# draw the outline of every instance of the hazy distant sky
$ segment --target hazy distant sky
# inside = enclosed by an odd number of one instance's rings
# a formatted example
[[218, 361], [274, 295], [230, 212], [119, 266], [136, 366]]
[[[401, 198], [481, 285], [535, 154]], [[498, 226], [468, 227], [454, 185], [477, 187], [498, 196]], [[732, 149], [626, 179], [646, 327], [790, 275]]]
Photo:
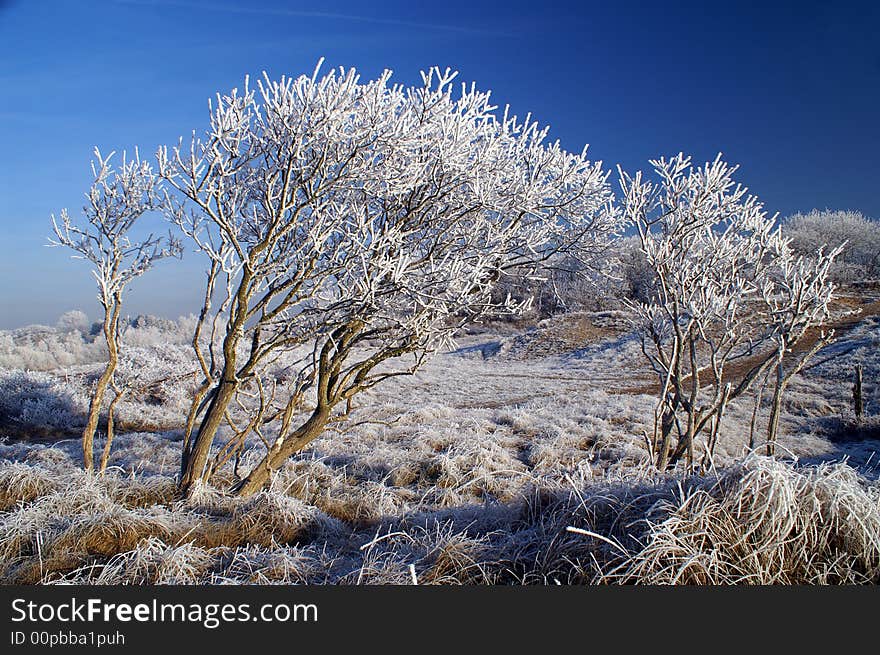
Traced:
[[[880, 218], [880, 2], [733, 2], [719, 8], [714, 2], [480, 2], [288, 2], [277, 0], [0, 0], [0, 329], [37, 322], [53, 324], [62, 312], [79, 307], [97, 319], [98, 312], [88, 268], [63, 250], [45, 248], [50, 214], [66, 207], [78, 212], [88, 181], [92, 146], [119, 151], [138, 145], [143, 155], [205, 126], [209, 96], [241, 84], [245, 74], [296, 75], [312, 71], [319, 57], [326, 57], [326, 66], [356, 67], [368, 79], [391, 67], [398, 81], [416, 83], [420, 70], [434, 65], [451, 66], [519, 114], [530, 112], [572, 151], [589, 142], [591, 158], [633, 170], [655, 156], [686, 151], [702, 161], [720, 152], [741, 166], [738, 177], [774, 211], [785, 215], [814, 208], [856, 209]], [[194, 311], [202, 282], [202, 263], [191, 255], [183, 262], [164, 262], [137, 283], [128, 299], [127, 312], [175, 316]]]

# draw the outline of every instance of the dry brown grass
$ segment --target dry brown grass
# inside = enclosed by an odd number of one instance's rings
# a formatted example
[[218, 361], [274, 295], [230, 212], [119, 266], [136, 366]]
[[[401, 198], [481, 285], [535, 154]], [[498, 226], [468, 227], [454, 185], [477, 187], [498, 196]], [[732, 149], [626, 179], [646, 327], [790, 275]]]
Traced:
[[355, 526], [369, 524], [388, 516], [393, 516], [401, 512], [405, 498], [412, 496], [406, 490], [389, 487], [383, 481], [359, 478], [343, 468], [335, 468], [318, 459], [302, 459], [288, 462], [276, 478], [273, 488], [318, 509], [329, 517]]
[[231, 515], [203, 525], [197, 538], [199, 543], [208, 547], [254, 545], [273, 547], [313, 539], [332, 534], [338, 527], [337, 523], [315, 507], [308, 505], [297, 499], [272, 491], [265, 491], [233, 504]]
[[90, 476], [76, 470], [8, 462], [0, 464], [0, 477], [14, 502], [0, 513], [0, 582], [29, 584], [63, 582], [98, 584], [340, 583], [347, 584], [635, 584], [847, 584], [880, 582], [880, 486], [869, 484], [846, 464], [802, 467], [754, 455], [716, 476], [679, 479], [649, 474], [617, 480], [583, 475], [556, 480], [527, 476], [525, 489], [502, 500], [487, 495], [509, 475], [524, 476], [505, 454], [468, 471], [455, 453], [432, 453], [444, 465], [434, 478], [430, 494], [354, 476], [316, 459], [291, 462], [268, 490], [247, 499], [236, 499], [210, 487], [199, 488], [188, 501], [175, 500], [170, 476]]
[[0, 468], [0, 511], [6, 511], [20, 503], [28, 503], [55, 490], [59, 484], [49, 471], [41, 467], [15, 462]]
[[[139, 571], [158, 557], [157, 544], [164, 544], [162, 553], [171, 548], [175, 558], [250, 545], [274, 547], [304, 539], [327, 538], [339, 525], [319, 510], [294, 498], [269, 490], [244, 500], [233, 499], [214, 490], [204, 490], [188, 502], [174, 502], [174, 480], [160, 476], [138, 477], [93, 476], [73, 470], [55, 474], [53, 479], [43, 468], [9, 463], [0, 467], [0, 478], [7, 480], [17, 503], [0, 515], [0, 582], [30, 584], [62, 579], [78, 571], [100, 569], [101, 581], [130, 565], [136, 570], [119, 578], [123, 581], [178, 579], [184, 573], [163, 573], [171, 564], [148, 575]], [[53, 486], [46, 484], [47, 478], [59, 481]]]

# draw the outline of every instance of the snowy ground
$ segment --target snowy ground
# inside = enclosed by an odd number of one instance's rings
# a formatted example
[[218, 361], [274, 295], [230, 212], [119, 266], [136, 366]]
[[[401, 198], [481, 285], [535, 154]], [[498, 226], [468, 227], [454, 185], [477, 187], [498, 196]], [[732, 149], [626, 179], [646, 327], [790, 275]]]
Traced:
[[[248, 581], [220, 566], [216, 548], [232, 548], [250, 567], [279, 548], [305, 547], [309, 564], [325, 572], [288, 574], [275, 581], [407, 581], [405, 562], [433, 562], [437, 543], [466, 539], [473, 550], [501, 531], [511, 540], [515, 523], [528, 513], [527, 530], [535, 531], [535, 493], [579, 494], [585, 489], [625, 489], [627, 498], [645, 484], [660, 490], [670, 479], [651, 470], [644, 433], [651, 429], [655, 397], [633, 391], [652, 383], [637, 340], [619, 312], [564, 315], [530, 326], [486, 326], [460, 337], [455, 350], [438, 354], [414, 376], [394, 379], [358, 397], [348, 422], [322, 436], [281, 470], [264, 502], [283, 504], [251, 511], [251, 516], [319, 515], [324, 537], [312, 531], [306, 541], [267, 519], [269, 534], [242, 540], [254, 523], [240, 524], [241, 508], [217, 497], [185, 508], [184, 515], [216, 512], [238, 531], [233, 544], [201, 538], [206, 574], [171, 578], [178, 581]], [[876, 419], [870, 417], [859, 431], [853, 428], [851, 410], [852, 366], [862, 364], [869, 415], [880, 408], [880, 320], [868, 317], [815, 357], [814, 365], [794, 381], [786, 403], [780, 443], [781, 456], [797, 466], [846, 461], [867, 481], [878, 478], [880, 447]], [[36, 518], [23, 514], [42, 502], [16, 490], [23, 464], [46, 476], [45, 489], [59, 491], [52, 479], [69, 479], [81, 489], [78, 443], [71, 425], [86, 407], [85, 377], [96, 365], [87, 363], [45, 373], [0, 370], [0, 430], [8, 433], [0, 449], [8, 504], [0, 519], [0, 547], [33, 532], [20, 526]], [[122, 421], [155, 428], [117, 435], [111, 460], [113, 480], [136, 480], [136, 512], [165, 512], [173, 500], [173, 479], [179, 465], [180, 421], [186, 409], [187, 384], [172, 378], [120, 410]], [[754, 400], [750, 397], [734, 402], [727, 413], [715, 459], [719, 471], [732, 466], [746, 454]], [[99, 573], [82, 569], [87, 562], [105, 562], [111, 553], [167, 551], [171, 527], [145, 532], [152, 541], [123, 544], [103, 555], [90, 551], [47, 576], [42, 568], [38, 580], [69, 579], [92, 582]], [[185, 370], [189, 355], [183, 343], [144, 346], [139, 367], [161, 377], [162, 361], [177, 361], [174, 370]], [[8, 558], [3, 579], [33, 581], [20, 567], [28, 560], [27, 547], [0, 549], [0, 559]], [[424, 537], [421, 555], [402, 555], [392, 536], [380, 551], [360, 547], [395, 530], [414, 543]], [[100, 488], [111, 508], [119, 501], [119, 484]], [[394, 566], [366, 560], [394, 550]], [[65, 511], [89, 517], [97, 510], [77, 505]], [[231, 481], [230, 469], [219, 474], [218, 485]], [[255, 442], [244, 465], [261, 454]], [[552, 567], [535, 574], [539, 576], [562, 575]], [[414, 536], [412, 525], [421, 525], [422, 537]], [[456, 574], [456, 581], [475, 581]]]
[[[420, 468], [459, 466], [478, 477], [492, 471], [487, 487], [518, 489], [532, 476], [625, 475], [648, 466], [645, 433], [651, 430], [655, 396], [633, 391], [648, 390], [653, 379], [645, 364], [638, 339], [619, 312], [568, 315], [547, 319], [532, 327], [492, 326], [475, 328], [458, 339], [455, 351], [439, 353], [412, 377], [394, 378], [357, 397], [350, 420], [319, 439], [298, 458], [320, 461], [334, 469], [378, 482], [407, 478]], [[880, 446], [872, 418], [861, 433], [851, 430], [853, 365], [863, 365], [867, 413], [880, 409], [880, 366], [880, 320], [872, 315], [816, 356], [808, 370], [794, 381], [788, 394], [780, 444], [783, 454], [813, 463], [844, 459], [868, 475], [876, 475]], [[69, 439], [52, 439], [52, 425], [64, 436], [63, 428], [87, 407], [83, 372], [95, 372], [92, 364], [47, 373], [1, 372], [4, 391], [0, 404], [6, 425], [25, 435], [29, 425], [49, 433], [37, 442], [52, 443], [75, 459], [78, 445], [73, 429]], [[119, 435], [111, 463], [125, 469], [173, 475], [179, 454], [179, 430], [169, 429], [179, 425], [186, 408], [186, 384], [173, 379], [153, 394], [123, 406], [119, 415], [125, 424], [157, 426], [161, 431]], [[746, 454], [754, 401], [750, 395], [730, 405], [715, 455], [720, 467]], [[183, 344], [141, 357], [140, 370], [151, 367], [154, 379], [185, 369], [189, 351]], [[18, 443], [13, 434], [0, 449], [0, 456], [17, 460], [30, 446]], [[758, 429], [766, 422], [766, 406], [759, 414]], [[390, 484], [392, 496], [407, 487]], [[479, 479], [469, 484], [479, 489]]]

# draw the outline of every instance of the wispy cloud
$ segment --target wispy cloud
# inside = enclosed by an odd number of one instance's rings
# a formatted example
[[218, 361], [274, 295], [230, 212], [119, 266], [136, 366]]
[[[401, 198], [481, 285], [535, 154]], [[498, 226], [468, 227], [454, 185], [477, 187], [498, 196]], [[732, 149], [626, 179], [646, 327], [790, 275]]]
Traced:
[[112, 0], [115, 4], [148, 7], [161, 7], [240, 14], [322, 19], [362, 23], [455, 33], [463, 35], [500, 37], [513, 35], [507, 32], [463, 25], [419, 22], [371, 15], [351, 14], [269, 7], [238, 5], [223, 3], [210, 3], [192, 2], [185, 0]]

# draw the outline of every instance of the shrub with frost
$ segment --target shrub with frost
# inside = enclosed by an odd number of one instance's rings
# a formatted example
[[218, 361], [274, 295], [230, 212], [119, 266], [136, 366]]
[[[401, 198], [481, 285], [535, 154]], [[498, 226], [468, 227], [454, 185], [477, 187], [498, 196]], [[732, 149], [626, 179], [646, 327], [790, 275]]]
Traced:
[[[648, 180], [639, 172], [632, 176], [621, 171], [624, 211], [628, 223], [637, 230], [641, 251], [652, 279], [644, 300], [631, 301], [637, 327], [643, 336], [643, 352], [658, 376], [659, 396], [651, 442], [660, 469], [684, 456], [693, 465], [697, 435], [708, 431], [705, 459], [710, 459], [726, 406], [775, 368], [773, 410], [767, 436], [770, 452], [775, 438], [782, 395], [791, 376], [798, 372], [816, 348], [794, 352], [809, 329], [821, 326], [827, 317], [833, 289], [828, 270], [839, 250], [819, 250], [810, 257], [798, 255], [758, 199], [732, 179], [736, 168], [718, 158], [697, 168], [687, 156], [682, 155], [652, 161], [657, 182]], [[820, 346], [830, 335], [823, 332], [817, 342]]]
[[[258, 436], [267, 446], [264, 457], [236, 488], [241, 495], [257, 492], [289, 456], [305, 447], [332, 423], [341, 420], [353, 396], [391, 377], [411, 373], [434, 351], [449, 344], [458, 329], [488, 314], [520, 314], [529, 303], [491, 296], [494, 283], [514, 270], [536, 270], [563, 255], [594, 259], [618, 224], [609, 208], [610, 190], [600, 164], [561, 149], [535, 121], [497, 113], [488, 93], [454, 83], [455, 73], [434, 69], [424, 74], [422, 84], [409, 88], [391, 82], [390, 70], [366, 82], [352, 69], [326, 73], [248, 83], [212, 102], [209, 128], [189, 144], [159, 151], [159, 174], [167, 184], [166, 212], [207, 258], [207, 285], [194, 340], [204, 379], [189, 416], [184, 448], [182, 487], [207, 478], [240, 450], [248, 434]], [[257, 409], [231, 426], [233, 437], [213, 451], [218, 432], [243, 394]], [[265, 371], [292, 351], [300, 354], [288, 362], [284, 385]]]
[[804, 214], [798, 213], [788, 217], [783, 224], [784, 233], [791, 239], [791, 246], [797, 253], [812, 257], [821, 249], [828, 250], [839, 247], [841, 251], [832, 267], [832, 277], [839, 282], [854, 282], [866, 279], [875, 280], [880, 279], [880, 222], [871, 219], [856, 211], [814, 210]]

